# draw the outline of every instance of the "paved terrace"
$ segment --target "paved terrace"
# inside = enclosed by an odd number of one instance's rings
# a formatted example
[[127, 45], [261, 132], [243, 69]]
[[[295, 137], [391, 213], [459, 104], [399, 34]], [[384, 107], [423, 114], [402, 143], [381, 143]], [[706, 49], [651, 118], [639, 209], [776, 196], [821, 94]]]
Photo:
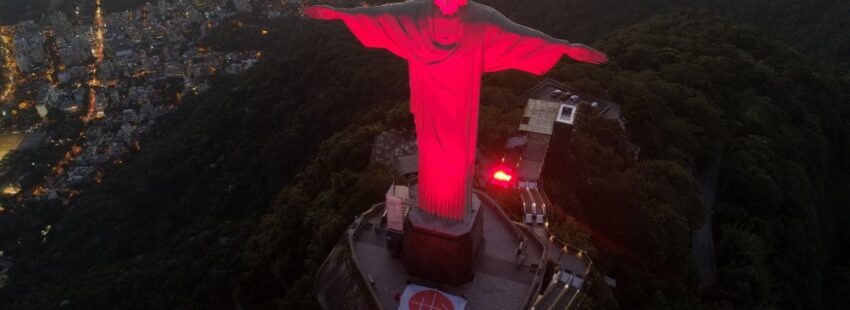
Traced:
[[[433, 287], [458, 296], [465, 296], [468, 300], [467, 309], [526, 309], [537, 295], [545, 265], [541, 263], [544, 258], [544, 248], [530, 233], [519, 230], [485, 194], [477, 193], [481, 197], [484, 226], [485, 249], [473, 282], [457, 287], [450, 287], [438, 285], [408, 275], [399, 260], [392, 257], [391, 251], [386, 247], [386, 233], [380, 222], [385, 206], [379, 205], [364, 215], [360, 222], [362, 227], [353, 236], [353, 254], [367, 282], [373, 282], [373, 293], [380, 307], [387, 310], [398, 308], [397, 294], [401, 294], [409, 282]], [[527, 254], [521, 264], [515, 256], [515, 252], [522, 238], [527, 240]]]

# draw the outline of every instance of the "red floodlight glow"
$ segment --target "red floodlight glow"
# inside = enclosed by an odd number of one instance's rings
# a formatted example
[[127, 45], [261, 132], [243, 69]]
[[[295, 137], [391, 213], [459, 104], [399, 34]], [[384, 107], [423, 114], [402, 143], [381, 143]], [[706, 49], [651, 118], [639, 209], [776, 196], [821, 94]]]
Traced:
[[499, 187], [508, 188], [512, 186], [515, 180], [513, 170], [506, 166], [502, 165], [498, 165], [490, 170], [489, 179], [489, 183], [490, 183]]
[[510, 182], [513, 178], [512, 176], [503, 170], [499, 170], [493, 174], [493, 179], [500, 182], [506, 182], [504, 183]]

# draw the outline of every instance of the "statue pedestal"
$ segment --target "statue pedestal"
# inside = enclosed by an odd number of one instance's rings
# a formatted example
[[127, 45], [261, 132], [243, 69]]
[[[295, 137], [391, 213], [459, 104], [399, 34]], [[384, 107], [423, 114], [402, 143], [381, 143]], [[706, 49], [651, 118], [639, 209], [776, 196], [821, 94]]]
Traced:
[[483, 222], [481, 209], [481, 201], [473, 194], [472, 205], [465, 221], [460, 222], [443, 219], [427, 214], [418, 209], [411, 209], [405, 222], [402, 261], [408, 274], [431, 281], [452, 286], [457, 286], [473, 280], [479, 259], [484, 249], [483, 228]]

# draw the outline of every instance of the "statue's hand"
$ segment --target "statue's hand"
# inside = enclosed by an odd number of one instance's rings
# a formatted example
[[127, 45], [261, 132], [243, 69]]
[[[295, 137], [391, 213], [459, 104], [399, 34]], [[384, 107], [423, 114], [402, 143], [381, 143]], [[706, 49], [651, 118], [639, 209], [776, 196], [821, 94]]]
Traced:
[[315, 6], [310, 6], [303, 9], [303, 13], [307, 16], [314, 19], [323, 20], [335, 20], [341, 18], [340, 13], [328, 6], [322, 5]]
[[572, 45], [567, 45], [565, 48], [565, 53], [571, 58], [577, 61], [594, 64], [601, 64], [607, 62], [608, 60], [607, 56], [603, 53], [592, 48], [579, 44]]

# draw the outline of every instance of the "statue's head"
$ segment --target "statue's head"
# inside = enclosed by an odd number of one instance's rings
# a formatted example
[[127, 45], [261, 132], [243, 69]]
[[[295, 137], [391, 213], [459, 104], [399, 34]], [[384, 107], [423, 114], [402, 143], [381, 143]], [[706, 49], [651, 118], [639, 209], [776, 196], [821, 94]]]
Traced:
[[468, 4], [468, 0], [434, 0], [435, 5], [440, 9], [441, 13], [445, 16], [451, 16], [455, 14], [460, 8]]

